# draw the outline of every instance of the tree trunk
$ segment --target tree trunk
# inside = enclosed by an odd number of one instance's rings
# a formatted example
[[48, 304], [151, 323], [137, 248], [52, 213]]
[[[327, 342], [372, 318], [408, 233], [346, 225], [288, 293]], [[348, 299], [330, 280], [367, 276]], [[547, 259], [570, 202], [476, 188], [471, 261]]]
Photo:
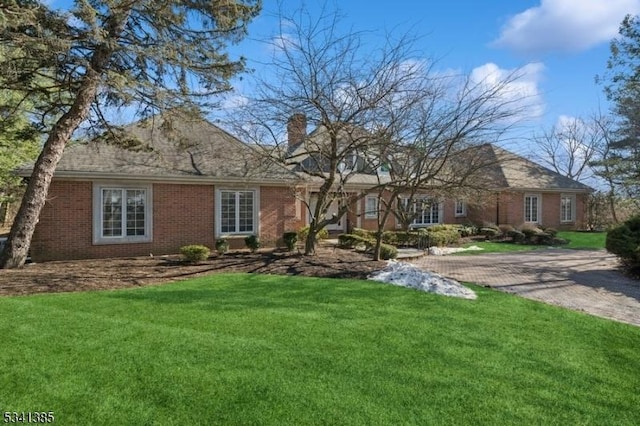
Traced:
[[615, 198], [615, 193], [613, 189], [609, 191], [607, 195], [609, 207], [612, 215], [613, 222], [616, 224], [620, 223], [619, 222], [616, 211]]
[[87, 116], [92, 102], [97, 90], [98, 80], [92, 82], [87, 80], [85, 84], [85, 90], [81, 90], [73, 106], [67, 113], [63, 115], [53, 128], [45, 143], [42, 151], [35, 164], [19, 209], [13, 224], [4, 250], [0, 259], [0, 268], [15, 268], [23, 266], [26, 260], [32, 237], [42, 209], [45, 203], [51, 181], [57, 165], [62, 156], [66, 144], [71, 137], [73, 133]]
[[[92, 55], [72, 106], [56, 123], [52, 128], [40, 154], [36, 162], [4, 250], [0, 258], [0, 268], [15, 268], [23, 266], [26, 260], [32, 237], [42, 209], [44, 206], [54, 172], [62, 156], [65, 147], [74, 132], [87, 117], [92, 103], [95, 99], [102, 75], [116, 47], [107, 41], [96, 48]], [[117, 14], [110, 16], [105, 24], [110, 42], [115, 42], [123, 30], [131, 11], [130, 7], [119, 10]]]
[[305, 253], [303, 254], [310, 256], [314, 256], [316, 253], [315, 249], [317, 232], [311, 225], [309, 228], [309, 232], [305, 241]]
[[380, 260], [380, 256], [382, 239], [382, 234], [378, 232], [376, 236], [376, 239], [373, 254], [373, 259], [374, 261], [378, 261]]

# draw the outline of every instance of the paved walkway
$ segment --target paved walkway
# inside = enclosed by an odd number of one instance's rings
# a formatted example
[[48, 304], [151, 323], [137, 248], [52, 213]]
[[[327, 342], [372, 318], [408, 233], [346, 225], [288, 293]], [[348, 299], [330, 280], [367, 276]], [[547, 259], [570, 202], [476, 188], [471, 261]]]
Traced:
[[616, 257], [604, 251], [594, 251], [550, 249], [518, 253], [499, 253], [465, 256], [426, 256], [409, 261], [418, 266], [456, 280], [476, 283], [525, 297], [608, 318], [640, 326], [640, 282], [626, 277], [616, 270]]

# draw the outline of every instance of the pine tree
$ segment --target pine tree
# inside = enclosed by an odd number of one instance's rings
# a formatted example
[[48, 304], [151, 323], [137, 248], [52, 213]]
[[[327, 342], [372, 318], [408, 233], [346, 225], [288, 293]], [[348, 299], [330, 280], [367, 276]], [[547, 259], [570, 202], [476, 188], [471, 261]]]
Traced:
[[211, 105], [211, 96], [230, 90], [229, 79], [244, 69], [244, 58], [232, 60], [226, 51], [228, 43], [238, 42], [247, 32], [247, 24], [259, 13], [261, 0], [75, 0], [73, 9], [60, 11], [36, 0], [7, 0], [0, 3], [0, 42], [11, 54], [11, 60], [0, 59], [1, 89], [22, 92], [25, 100], [38, 99], [38, 107], [33, 113], [46, 128], [47, 137], [36, 163], [0, 262], [0, 267], [18, 267], [24, 264], [32, 236], [55, 170], [66, 145], [78, 128], [89, 120], [95, 121], [93, 128], [100, 129], [107, 125], [104, 112], [106, 108], [135, 107], [141, 116], [149, 115], [163, 109], [188, 105], [203, 108]]
[[612, 41], [610, 47], [610, 54], [605, 75], [599, 78], [605, 85], [605, 92], [609, 100], [614, 103], [614, 111], [618, 117], [618, 127], [614, 138], [609, 144], [610, 155], [607, 161], [608, 172], [619, 187], [632, 199], [638, 199], [640, 195], [640, 19], [636, 16], [627, 15], [622, 22], [619, 29], [619, 36]]

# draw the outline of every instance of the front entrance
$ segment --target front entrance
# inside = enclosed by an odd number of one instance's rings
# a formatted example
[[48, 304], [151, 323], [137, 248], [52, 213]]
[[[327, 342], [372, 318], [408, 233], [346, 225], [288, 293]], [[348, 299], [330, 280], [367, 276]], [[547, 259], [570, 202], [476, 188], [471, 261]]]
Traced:
[[[346, 216], [342, 216], [337, 223], [327, 225], [326, 227], [327, 231], [332, 232], [343, 232], [345, 229]], [[329, 208], [326, 213], [326, 218], [329, 219], [338, 214], [339, 206], [338, 201], [334, 201]], [[315, 211], [315, 209], [317, 202], [317, 195], [311, 195], [310, 204], [311, 212]], [[310, 212], [308, 220], [311, 221], [311, 214]]]

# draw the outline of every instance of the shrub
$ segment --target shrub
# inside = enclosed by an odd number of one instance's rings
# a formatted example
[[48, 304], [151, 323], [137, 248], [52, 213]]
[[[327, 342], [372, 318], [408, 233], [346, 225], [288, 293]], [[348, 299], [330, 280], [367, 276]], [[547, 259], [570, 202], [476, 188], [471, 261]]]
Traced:
[[499, 225], [498, 228], [503, 236], [508, 236], [509, 233], [514, 230], [514, 227], [512, 225], [506, 224], [501, 224], [503, 225]]
[[399, 231], [395, 232], [395, 236], [398, 246], [417, 246], [419, 242], [419, 238], [420, 236], [419, 231]]
[[640, 273], [640, 215], [629, 219], [622, 224], [610, 230], [607, 235], [605, 243], [606, 250], [618, 256], [626, 269], [635, 274]]
[[457, 244], [460, 239], [460, 235], [455, 228], [439, 228], [435, 230], [431, 230], [434, 228], [428, 228], [426, 235], [428, 239], [425, 245], [432, 246], [436, 246], [440, 247], [448, 245]]
[[373, 244], [373, 240], [358, 235], [352, 234], [339, 234], [338, 237], [338, 243], [340, 247], [345, 248], [355, 248], [362, 245], [368, 246]]
[[549, 227], [544, 229], [544, 232], [554, 237], [558, 234], [558, 230], [557, 230], [554, 228]]
[[398, 243], [397, 232], [393, 231], [384, 231], [382, 237], [382, 242], [386, 244], [393, 245], [398, 245]]
[[394, 259], [398, 256], [398, 251], [396, 247], [388, 244], [387, 244], [382, 243], [380, 247], [380, 258], [384, 260]]
[[228, 242], [225, 238], [221, 238], [216, 240], [215, 244], [215, 248], [217, 252], [221, 255], [225, 253], [229, 250], [229, 244]]
[[426, 228], [425, 229], [432, 232], [441, 231], [445, 230], [450, 229], [451, 226], [449, 225], [440, 224], [436, 225], [433, 225]]
[[492, 239], [497, 237], [502, 234], [501, 233], [499, 229], [494, 227], [484, 227], [479, 230], [480, 235], [482, 235], [489, 239]]
[[288, 251], [294, 251], [295, 249], [296, 244], [298, 240], [298, 233], [294, 231], [289, 231], [291, 232], [284, 232], [283, 235], [283, 241]]
[[472, 225], [461, 225], [461, 226], [457, 228], [457, 230], [461, 237], [469, 237], [475, 235], [476, 235], [477, 231], [476, 227]]
[[539, 228], [533, 225], [523, 225], [520, 230], [523, 233], [527, 239], [531, 239], [536, 236], [543, 233], [543, 231]]
[[202, 245], [188, 245], [180, 247], [180, 252], [182, 256], [185, 260], [189, 262], [194, 263], [200, 262], [208, 259], [211, 250], [207, 247]]
[[365, 238], [375, 238], [372, 231], [360, 228], [353, 228], [351, 234], [359, 236]]
[[[302, 241], [306, 240], [307, 237], [309, 232], [309, 226], [305, 226], [298, 231], [298, 238], [301, 242]], [[329, 234], [326, 228], [322, 228], [316, 235], [317, 239], [325, 239], [329, 238]]]
[[255, 253], [259, 248], [261, 244], [260, 243], [259, 238], [255, 235], [250, 235], [246, 237], [245, 236], [244, 242], [245, 240], [245, 245], [250, 249], [252, 253]]
[[551, 237], [550, 242], [549, 240], [549, 245], [554, 246], [566, 245], [569, 244], [569, 240], [558, 237]]
[[532, 242], [533, 243], [541, 245], [546, 245], [550, 246], [554, 245], [555, 238], [552, 235], [545, 232], [542, 232], [536, 236]]
[[526, 237], [524, 233], [518, 230], [514, 229], [513, 230], [507, 233], [507, 237], [513, 239], [511, 240], [515, 243], [523, 243], [526, 239]]

